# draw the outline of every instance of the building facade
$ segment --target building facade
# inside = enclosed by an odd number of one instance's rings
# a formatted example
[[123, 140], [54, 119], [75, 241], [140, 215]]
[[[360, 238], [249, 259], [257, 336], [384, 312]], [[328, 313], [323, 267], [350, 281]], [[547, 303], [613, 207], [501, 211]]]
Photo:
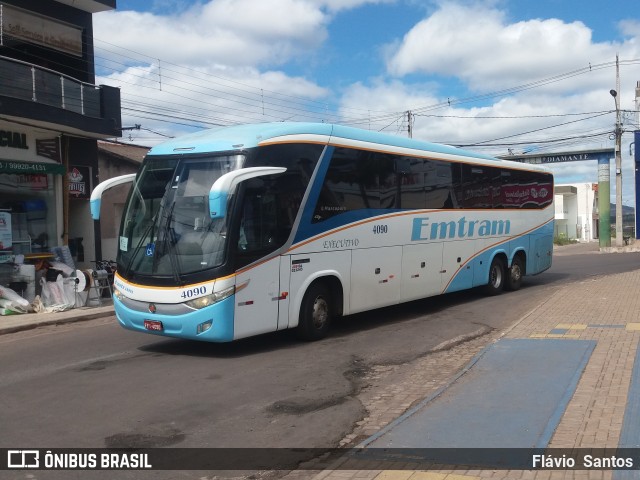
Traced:
[[587, 183], [556, 185], [554, 190], [555, 198], [555, 236], [585, 242], [592, 241], [598, 238], [597, 191], [597, 184]]
[[23, 254], [45, 252], [52, 247], [62, 245], [76, 246], [81, 241], [84, 257], [77, 267], [90, 268], [92, 260], [101, 258], [100, 228], [89, 218], [89, 194], [99, 180], [97, 140], [121, 136], [121, 110], [119, 89], [95, 84], [92, 14], [116, 8], [116, 0], [0, 0], [0, 194], [0, 212], [5, 228], [0, 240], [2, 253]]

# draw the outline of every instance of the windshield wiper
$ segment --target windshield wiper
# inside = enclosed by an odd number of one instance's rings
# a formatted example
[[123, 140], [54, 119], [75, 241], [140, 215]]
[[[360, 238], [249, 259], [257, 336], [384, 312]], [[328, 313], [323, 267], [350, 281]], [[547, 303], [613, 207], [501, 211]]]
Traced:
[[128, 262], [125, 268], [125, 275], [129, 275], [132, 266], [134, 261], [137, 257], [140, 251], [140, 248], [145, 240], [147, 239], [149, 234], [152, 230], [155, 224], [160, 208], [156, 213], [147, 227], [140, 238], [139, 242], [138, 242], [133, 251], [131, 257]]
[[[168, 250], [166, 254], [169, 256], [169, 262], [171, 266], [172, 275], [175, 282], [179, 284], [182, 284], [182, 279], [179, 260], [175, 254], [176, 250], [175, 245], [177, 241], [175, 234], [170, 227], [176, 202], [175, 199], [170, 208], [165, 222], [164, 223], [164, 229], [163, 234], [165, 247], [168, 241]], [[154, 255], [154, 264], [157, 257]]]

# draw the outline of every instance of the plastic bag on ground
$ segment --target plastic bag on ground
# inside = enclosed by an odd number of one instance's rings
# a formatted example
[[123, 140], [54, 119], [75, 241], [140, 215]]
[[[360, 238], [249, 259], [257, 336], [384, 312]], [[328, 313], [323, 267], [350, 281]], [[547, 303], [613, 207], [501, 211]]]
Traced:
[[19, 305], [25, 308], [29, 307], [29, 301], [25, 299], [13, 290], [7, 287], [0, 286], [0, 297], [11, 301], [18, 305]]
[[0, 315], [9, 315], [27, 313], [28, 309], [8, 299], [0, 298]]
[[63, 278], [62, 275], [58, 275], [55, 282], [46, 281], [43, 277], [41, 280], [42, 292], [41, 299], [46, 312], [59, 311], [63, 311], [69, 309], [74, 308], [75, 304], [75, 299], [68, 299], [65, 291]]

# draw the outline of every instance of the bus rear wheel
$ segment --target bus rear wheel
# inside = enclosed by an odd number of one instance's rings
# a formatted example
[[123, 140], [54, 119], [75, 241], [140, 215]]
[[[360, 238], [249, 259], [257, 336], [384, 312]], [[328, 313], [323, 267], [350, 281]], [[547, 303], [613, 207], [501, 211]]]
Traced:
[[502, 292], [505, 284], [505, 267], [504, 263], [500, 257], [495, 257], [490, 265], [488, 282], [485, 288], [486, 294], [491, 295], [496, 295]]
[[524, 265], [522, 260], [520, 256], [515, 256], [512, 262], [512, 266], [508, 270], [506, 278], [506, 282], [505, 289], [512, 291], [518, 290], [521, 286], [524, 273]]
[[328, 288], [323, 283], [314, 283], [309, 288], [305, 294], [302, 301], [298, 326], [296, 332], [298, 338], [308, 341], [312, 341], [322, 339], [327, 335], [331, 322], [333, 313], [331, 299]]

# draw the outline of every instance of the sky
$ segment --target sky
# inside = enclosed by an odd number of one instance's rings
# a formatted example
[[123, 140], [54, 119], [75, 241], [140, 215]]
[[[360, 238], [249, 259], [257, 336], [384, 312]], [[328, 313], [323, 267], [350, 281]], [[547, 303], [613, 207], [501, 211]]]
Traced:
[[[636, 83], [640, 80], [640, 18], [633, 0], [586, 1], [558, 0], [117, 0], [117, 10], [93, 14], [97, 83], [121, 88], [123, 127], [128, 127], [120, 141], [150, 146], [182, 134], [223, 125], [276, 121], [315, 121], [335, 123], [406, 136], [423, 140], [456, 145], [492, 155], [563, 152], [614, 147], [613, 135], [618, 107], [622, 126], [623, 204], [635, 205], [633, 158], [630, 153], [633, 131], [638, 128], [635, 98]], [[558, 183], [597, 183], [596, 162], [572, 162], [552, 165]], [[615, 204], [615, 173], [612, 161], [611, 184], [612, 200]], [[619, 92], [614, 100], [610, 90]]]

